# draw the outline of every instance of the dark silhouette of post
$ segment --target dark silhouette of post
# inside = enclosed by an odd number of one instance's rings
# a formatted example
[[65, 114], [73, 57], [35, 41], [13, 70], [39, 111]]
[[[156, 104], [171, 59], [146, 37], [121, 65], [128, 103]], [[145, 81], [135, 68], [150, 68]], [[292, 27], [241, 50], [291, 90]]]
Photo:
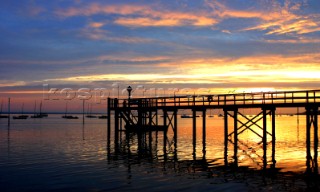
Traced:
[[[167, 149], [166, 144], [167, 146], [167, 132], [166, 128], [163, 132], [163, 147], [164, 159], [166, 162], [167, 158]], [[166, 126], [167, 124], [167, 118], [168, 114], [166, 110], [163, 110], [163, 125]]]
[[261, 109], [263, 110], [263, 135], [262, 139], [263, 143], [263, 168], [265, 171], [267, 164], [267, 113], [265, 108]]
[[307, 173], [310, 173], [311, 169], [310, 164], [311, 158], [312, 160], [311, 155], [311, 149], [310, 151], [311, 144], [310, 139], [311, 135], [310, 131], [311, 127], [311, 111], [310, 107], [306, 107], [306, 159]]
[[11, 103], [10, 98], [8, 98], [8, 126], [10, 126], [11, 121], [10, 123], [11, 116], [10, 118], [11, 110], [11, 105], [10, 107]]
[[114, 113], [114, 127], [115, 125], [114, 134], [114, 143], [115, 151], [118, 152], [119, 146], [119, 103], [118, 99], [115, 99], [113, 105], [114, 103], [114, 105], [116, 109]]
[[228, 112], [225, 108], [224, 110], [224, 160], [225, 166], [228, 166]]
[[206, 112], [205, 108], [202, 112], [202, 136], [203, 152], [203, 159], [205, 159], [206, 155]]
[[238, 154], [238, 125], [237, 127], [238, 121], [237, 115], [238, 113], [238, 109], [234, 109], [234, 118], [233, 116], [234, 120], [234, 161], [235, 167], [238, 167], [238, 159], [237, 154], [238, 156], [237, 152]]
[[315, 107], [313, 111], [314, 119], [314, 173], [317, 174], [318, 174], [318, 117], [317, 119], [318, 113], [318, 107]]
[[272, 123], [272, 158], [273, 168], [275, 168], [276, 161], [275, 158], [275, 154], [276, 148], [275, 150], [276, 140], [276, 135], [275, 128], [276, 130], [275, 126], [276, 128], [275, 121], [275, 110], [277, 109], [273, 108], [271, 112], [272, 114], [271, 113]]
[[82, 121], [83, 120], [82, 122], [84, 125], [85, 121], [85, 108], [84, 110], [85, 106], [84, 108], [85, 104], [85, 100], [83, 100], [83, 107], [82, 105], [83, 111], [82, 109], [83, 117]]
[[176, 129], [178, 129], [177, 126], [178, 128], [177, 115], [178, 110], [174, 110], [174, 114], [173, 112], [174, 118], [174, 158], [175, 160], [179, 159], [177, 157], [177, 146], [178, 148], [177, 143], [178, 142], [177, 139], [178, 135], [176, 134], [178, 134], [178, 130]]
[[107, 149], [108, 157], [110, 157], [110, 144], [111, 140], [110, 142], [111, 138], [111, 98], [108, 97], [107, 104], [108, 105], [107, 108], [108, 106], [107, 111]]
[[196, 111], [194, 108], [192, 112], [194, 114], [192, 115], [193, 121], [193, 157], [195, 161], [196, 159]]

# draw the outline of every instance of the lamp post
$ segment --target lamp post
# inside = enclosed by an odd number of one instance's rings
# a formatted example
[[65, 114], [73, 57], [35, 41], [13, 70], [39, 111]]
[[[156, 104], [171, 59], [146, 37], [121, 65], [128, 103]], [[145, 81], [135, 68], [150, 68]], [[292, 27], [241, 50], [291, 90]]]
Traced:
[[131, 97], [131, 95], [132, 87], [130, 86], [127, 87], [128, 95], [128, 99], [132, 98]]

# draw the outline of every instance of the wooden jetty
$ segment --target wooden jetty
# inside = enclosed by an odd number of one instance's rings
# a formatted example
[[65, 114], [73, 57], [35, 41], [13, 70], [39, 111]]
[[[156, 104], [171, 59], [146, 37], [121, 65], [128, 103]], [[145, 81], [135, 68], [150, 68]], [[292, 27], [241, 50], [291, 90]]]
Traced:
[[[306, 116], [306, 163], [308, 171], [318, 172], [318, 166], [317, 162], [318, 154], [318, 119], [320, 100], [320, 90], [313, 90], [274, 92], [264, 92], [210, 95], [192, 95], [168, 97], [140, 98], [131, 98], [129, 89], [129, 99], [108, 98], [108, 139], [107, 145], [108, 151], [110, 151], [111, 141], [111, 129], [114, 128], [114, 151], [118, 150], [122, 131], [134, 133], [138, 134], [138, 148], [140, 148], [146, 135], [149, 135], [149, 144], [152, 140], [151, 133], [154, 131], [163, 131], [163, 149], [165, 155], [171, 143], [177, 146], [178, 110], [184, 110], [188, 109], [192, 111], [193, 143], [195, 154], [196, 146], [196, 123], [197, 119], [202, 120], [202, 135], [203, 151], [205, 154], [206, 136], [206, 114], [207, 110], [217, 109], [223, 110], [224, 126], [224, 158], [226, 167], [233, 160], [232, 165], [238, 166], [238, 149], [250, 153], [252, 146], [248, 146], [238, 138], [246, 130], [250, 131], [256, 135], [262, 140], [256, 144], [263, 150], [263, 154], [259, 156], [264, 170], [269, 165], [275, 168], [276, 161], [275, 157], [276, 135], [276, 109], [285, 108], [295, 108], [302, 107], [306, 109], [306, 114], [300, 114]], [[240, 109], [256, 109], [253, 111], [258, 111], [256, 115], [245, 116]], [[228, 158], [228, 143], [231, 143], [233, 147], [233, 153], [232, 160]], [[167, 134], [168, 129], [172, 129], [173, 133], [173, 142], [166, 142], [168, 139]], [[271, 145], [271, 161], [267, 156], [267, 145]], [[267, 128], [267, 115], [271, 120], [271, 127]], [[114, 125], [111, 125], [111, 114], [114, 113]], [[314, 142], [311, 146], [311, 131], [313, 135]], [[251, 128], [254, 126], [258, 127], [259, 133]], [[201, 118], [198, 118], [197, 112], [202, 112]], [[233, 129], [229, 131], [229, 124], [233, 125]], [[313, 156], [311, 152], [312, 148], [313, 145]], [[162, 116], [157, 115], [161, 112]]]

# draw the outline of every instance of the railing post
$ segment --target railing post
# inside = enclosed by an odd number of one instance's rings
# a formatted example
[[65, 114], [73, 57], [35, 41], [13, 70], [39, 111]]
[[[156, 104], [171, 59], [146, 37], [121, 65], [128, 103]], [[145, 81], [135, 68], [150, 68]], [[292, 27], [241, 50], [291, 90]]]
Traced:
[[196, 104], [196, 98], [194, 94], [193, 96], [193, 106], [197, 105]]
[[286, 92], [284, 92], [284, 103], [286, 103]]
[[243, 95], [243, 105], [245, 105], [245, 92]]

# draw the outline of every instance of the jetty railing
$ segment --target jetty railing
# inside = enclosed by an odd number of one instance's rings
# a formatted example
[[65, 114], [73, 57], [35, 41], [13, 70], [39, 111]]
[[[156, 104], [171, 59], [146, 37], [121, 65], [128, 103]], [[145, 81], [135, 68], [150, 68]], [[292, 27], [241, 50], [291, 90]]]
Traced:
[[112, 109], [120, 107], [137, 107], [139, 104], [139, 107], [160, 107], [158, 108], [166, 107], [170, 107], [170, 106], [179, 108], [195, 106], [211, 106], [217, 108], [222, 108], [226, 106], [232, 106], [237, 105], [243, 107], [251, 107], [254, 105], [259, 105], [257, 106], [268, 104], [281, 105], [290, 107], [291, 106], [297, 106], [298, 103], [305, 105], [305, 104], [320, 103], [320, 90], [309, 90], [305, 91], [291, 91], [261, 92], [247, 93], [225, 94], [198, 95], [173, 96], [169, 97], [138, 98], [122, 99], [117, 99], [117, 104], [116, 106], [113, 98], [110, 104]]

